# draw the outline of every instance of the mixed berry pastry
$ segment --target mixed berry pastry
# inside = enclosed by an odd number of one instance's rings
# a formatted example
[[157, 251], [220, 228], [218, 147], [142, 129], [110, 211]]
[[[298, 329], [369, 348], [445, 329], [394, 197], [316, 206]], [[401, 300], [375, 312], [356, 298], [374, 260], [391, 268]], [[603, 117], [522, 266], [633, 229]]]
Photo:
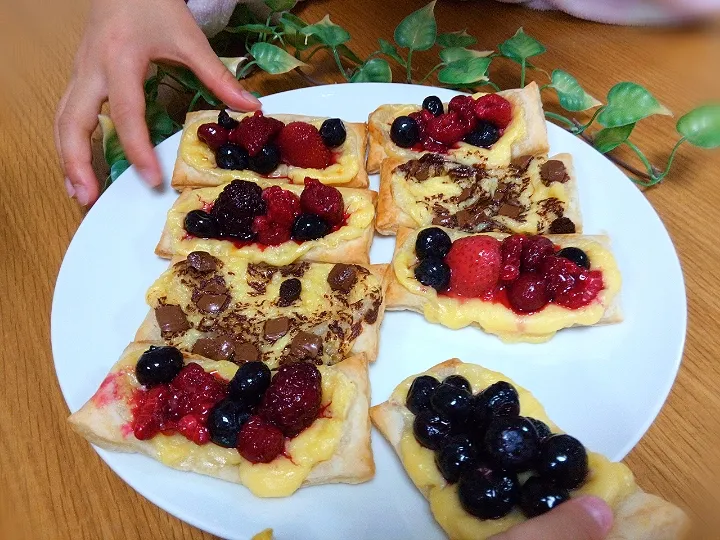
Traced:
[[155, 252], [161, 256], [186, 255], [193, 251], [206, 251], [218, 256], [242, 256], [254, 262], [265, 262], [275, 265], [283, 265], [298, 260], [368, 264], [374, 226], [376, 193], [369, 190], [329, 187], [314, 179], [307, 178], [304, 185], [277, 184], [267, 181], [234, 180], [227, 185], [184, 191], [169, 211], [165, 226]]
[[377, 173], [384, 159], [391, 158], [402, 162], [418, 158], [426, 152], [445, 154], [451, 159], [467, 165], [480, 164], [489, 167], [507, 167], [513, 159], [523, 156], [548, 154], [549, 146], [543, 109], [538, 87], [533, 81], [523, 89], [507, 90], [492, 94], [459, 95], [444, 105], [437, 96], [428, 96], [421, 106], [390, 104], [381, 106], [370, 114], [368, 121], [368, 149], [367, 172]]
[[602, 236], [560, 235], [510, 235], [494, 233], [470, 234], [438, 227], [431, 227], [415, 231], [404, 229], [399, 230], [388, 280], [387, 309], [416, 311], [423, 314], [427, 320], [455, 329], [474, 325], [509, 342], [541, 342], [549, 340], [557, 331], [568, 327], [614, 323], [622, 320], [619, 301], [621, 274], [610, 250], [608, 237]]
[[623, 463], [612, 463], [600, 454], [590, 452], [576, 438], [561, 432], [549, 418], [541, 404], [528, 392], [503, 375], [455, 358], [435, 366], [424, 373], [408, 378], [398, 385], [386, 402], [370, 408], [372, 422], [393, 446], [412, 481], [428, 501], [434, 518], [452, 540], [484, 540], [526, 520], [549, 511], [574, 496], [593, 495], [604, 499], [615, 511], [615, 524], [607, 540], [680, 540], [688, 529], [688, 519], [679, 508], [655, 496], [645, 493], [638, 487], [630, 470]]
[[283, 114], [265, 116], [260, 110], [253, 113], [238, 113], [230, 111], [198, 111], [187, 114], [172, 178], [172, 186], [176, 188], [218, 186], [237, 178], [249, 180], [268, 178], [291, 183], [302, 183], [307, 175], [318, 179], [325, 184], [349, 187], [368, 187], [368, 178], [364, 166], [366, 135], [366, 124], [345, 122], [337, 118], [325, 118]]
[[570, 154], [560, 154], [550, 158], [527, 155], [514, 159], [509, 167], [490, 168], [480, 165], [466, 165], [450, 160], [442, 154], [426, 154], [419, 158], [404, 162], [388, 158], [382, 163], [376, 227], [381, 234], [396, 234], [399, 227], [417, 228], [434, 225], [471, 232], [495, 232], [545, 234], [550, 233], [580, 233], [582, 228], [576, 180]]
[[262, 362], [247, 362], [240, 365], [232, 362], [211, 360], [160, 344], [131, 343], [91, 399], [68, 419], [72, 427], [92, 443], [109, 450], [142, 453], [172, 468], [204, 474], [244, 485], [259, 497], [282, 497], [290, 495], [302, 486], [331, 483], [357, 483], [369, 480], [374, 474], [374, 464], [370, 446], [369, 395], [366, 360], [363, 355], [352, 357], [333, 367], [304, 362], [289, 364], [272, 371]]
[[148, 290], [146, 299], [151, 309], [135, 337], [136, 341], [157, 341], [216, 360], [227, 360], [238, 363], [261, 360], [271, 367], [302, 360], [331, 365], [353, 355], [364, 354], [371, 363], [377, 356], [380, 324], [384, 313], [384, 293], [387, 265], [368, 266], [301, 262], [279, 268], [238, 258], [221, 260], [205, 252], [192, 252], [185, 260], [177, 260]]

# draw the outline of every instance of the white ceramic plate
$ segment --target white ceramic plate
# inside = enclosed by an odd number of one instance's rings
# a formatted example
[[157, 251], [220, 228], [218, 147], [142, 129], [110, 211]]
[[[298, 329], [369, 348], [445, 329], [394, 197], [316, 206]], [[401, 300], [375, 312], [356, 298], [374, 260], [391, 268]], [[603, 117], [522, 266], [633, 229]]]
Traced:
[[[623, 277], [622, 298], [625, 322], [613, 326], [564, 330], [545, 345], [508, 345], [474, 328], [455, 331], [427, 323], [418, 313], [388, 312], [382, 327], [380, 357], [370, 369], [373, 405], [385, 400], [398, 381], [453, 356], [504, 372], [537, 396], [555, 421], [591, 448], [615, 460], [623, 458], [649, 427], [667, 397], [680, 363], [686, 330], [686, 302], [683, 279], [676, 253], [661, 221], [641, 193], [613, 164], [586, 144], [552, 124], [549, 128], [552, 153], [570, 152], [575, 160], [586, 233], [609, 233]], [[58, 379], [70, 410], [75, 411], [93, 394], [148, 312], [143, 295], [168, 263], [152, 253], [176, 193], [168, 188], [161, 192], [148, 190], [130, 168], [102, 197], [85, 218], [68, 249], [57, 280], [52, 312], [52, 345]], [[142, 495], [179, 518], [223, 538], [245, 539], [270, 526], [279, 540], [300, 540], [444, 538], [420, 493], [415, 490], [389, 445], [374, 431], [373, 443], [377, 472], [373, 481], [357, 486], [339, 485], [304, 488], [288, 499], [257, 499], [241, 486], [198, 475], [171, 470], [143, 456], [97, 451], [113, 470]], [[455, 92], [424, 87], [392, 84], [356, 84], [308, 88], [263, 98], [264, 111], [338, 117], [362, 123], [377, 106], [386, 103], [420, 103], [430, 92], [448, 100]], [[180, 138], [178, 134], [157, 147], [166, 180], [170, 177]], [[377, 237], [372, 248], [372, 262], [389, 262], [395, 239]]]

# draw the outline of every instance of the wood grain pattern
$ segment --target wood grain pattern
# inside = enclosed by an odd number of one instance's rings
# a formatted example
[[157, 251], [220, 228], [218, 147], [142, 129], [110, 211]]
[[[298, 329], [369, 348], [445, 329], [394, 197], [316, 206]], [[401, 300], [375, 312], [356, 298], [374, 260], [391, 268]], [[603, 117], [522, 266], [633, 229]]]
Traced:
[[[54, 282], [65, 250], [84, 212], [65, 195], [52, 141], [52, 115], [68, 78], [74, 52], [80, 37], [88, 1], [56, 0], [52, 3], [21, 1], [0, 19], [0, 53], [3, 66], [3, 101], [12, 105], [0, 107], [0, 279], [3, 286], [0, 315], [4, 356], [0, 404], [0, 538], [71, 539], [211, 538], [156, 508], [119, 480], [64, 422], [68, 412], [55, 378], [49, 342], [49, 316]], [[720, 155], [686, 147], [679, 154], [670, 181], [646, 193], [674, 238], [684, 268], [689, 300], [689, 330], [683, 366], [669, 400], [651, 430], [627, 459], [641, 486], [682, 506], [709, 525], [712, 514], [703, 510], [717, 508], [715, 482], [707, 467], [718, 464], [717, 439], [720, 405], [720, 364], [716, 359], [719, 348], [720, 299], [717, 292], [720, 260], [716, 221], [720, 200]], [[676, 30], [653, 30], [605, 26], [579, 21], [558, 13], [532, 11], [488, 1], [460, 2], [447, 0], [437, 5], [440, 29], [453, 30], [464, 27], [479, 38], [478, 48], [491, 48], [522, 26], [548, 46], [549, 52], [537, 60], [541, 68], [563, 67], [577, 76], [591, 93], [602, 97], [615, 81], [631, 79], [650, 87], [664, 104], [680, 114], [702, 100], [720, 96], [716, 70], [701, 68], [717, 64], [720, 36], [717, 23]], [[379, 37], [388, 38], [399, 20], [423, 1], [389, 3], [378, 0], [305, 1], [298, 12], [312, 22], [328, 13], [353, 34], [352, 47], [363, 56], [374, 50]], [[662, 163], [674, 141], [674, 119], [664, 118], [640, 126], [636, 140], [654, 162]], [[264, 94], [287, 90], [304, 84], [298, 75], [283, 77], [254, 77], [247, 86]], [[417, 54], [418, 73], [425, 73], [436, 61], [435, 53]], [[517, 82], [516, 73], [509, 66], [498, 79], [505, 87]], [[311, 74], [327, 78], [324, 65]]]

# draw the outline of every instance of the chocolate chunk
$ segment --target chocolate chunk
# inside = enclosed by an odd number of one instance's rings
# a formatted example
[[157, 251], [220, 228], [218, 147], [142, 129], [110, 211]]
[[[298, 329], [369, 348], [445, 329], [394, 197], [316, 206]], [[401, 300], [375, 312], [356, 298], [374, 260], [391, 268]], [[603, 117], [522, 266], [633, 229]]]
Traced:
[[456, 213], [457, 223], [459, 228], [463, 229], [467, 227], [472, 226], [474, 221], [475, 221], [476, 217], [473, 213], [468, 210], [462, 210]]
[[315, 334], [303, 331], [300, 331], [293, 339], [290, 346], [290, 353], [294, 358], [303, 360], [315, 358], [321, 354], [323, 341], [321, 337]]
[[229, 303], [230, 297], [225, 294], [202, 294], [195, 303], [201, 311], [207, 313], [216, 314], [224, 310]]
[[163, 305], [155, 308], [155, 313], [156, 319], [161, 331], [171, 333], [179, 332], [187, 330], [191, 327], [184, 312], [179, 305]]
[[522, 212], [522, 207], [506, 203], [503, 203], [500, 207], [498, 211], [498, 215], [506, 216], [512, 219], [517, 219]]
[[268, 320], [264, 323], [264, 338], [270, 342], [274, 342], [286, 335], [289, 329], [290, 323], [289, 319], [286, 316]]
[[260, 360], [260, 352], [257, 346], [251, 343], [247, 342], [243, 342], [235, 345], [235, 350], [234, 361], [240, 363], [256, 361]]
[[200, 284], [199, 292], [208, 294], [217, 295], [222, 295], [227, 294], [228, 290], [226, 286], [222, 277], [218, 276], [212, 279], [204, 281]]
[[187, 264], [198, 272], [205, 273], [215, 271], [218, 266], [218, 259], [206, 252], [200, 251], [196, 251], [190, 253], [187, 257]]
[[561, 217], [556, 219], [550, 224], [549, 231], [552, 234], [573, 234], [576, 232], [576, 228], [574, 222], [570, 219], [566, 217]]
[[278, 306], [285, 307], [289, 306], [299, 298], [301, 293], [302, 287], [301, 281], [295, 277], [284, 281], [282, 283], [279, 290], [279, 295]]
[[569, 178], [564, 163], [558, 160], [549, 160], [540, 167], [540, 175], [543, 182], [546, 185], [556, 182], [565, 183]]
[[433, 225], [446, 227], [453, 228], [455, 225], [455, 221], [454, 217], [447, 213], [442, 213], [440, 214], [436, 214], [433, 219], [432, 222]]
[[208, 337], [198, 339], [192, 348], [192, 352], [213, 360], [232, 360], [236, 353], [236, 344], [230, 337], [221, 335], [220, 336]]
[[353, 265], [348, 265], [339, 263], [335, 265], [328, 275], [327, 281], [333, 291], [340, 291], [344, 293], [348, 293], [356, 283], [358, 278], [357, 268]]
[[529, 155], [525, 155], [514, 158], [511, 162], [511, 166], [515, 168], [519, 172], [523, 172], [527, 170], [534, 157], [535, 156]]
[[471, 198], [472, 194], [472, 190], [471, 188], [463, 187], [461, 193], [457, 197], [457, 201], [458, 203], [463, 202]]

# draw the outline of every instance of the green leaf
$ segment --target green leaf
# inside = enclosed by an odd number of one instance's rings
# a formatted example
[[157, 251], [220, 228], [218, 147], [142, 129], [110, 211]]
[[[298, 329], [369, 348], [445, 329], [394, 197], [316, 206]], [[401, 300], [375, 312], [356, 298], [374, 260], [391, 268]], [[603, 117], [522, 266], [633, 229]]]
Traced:
[[113, 164], [110, 168], [110, 182], [114, 182], [122, 173], [130, 167], [130, 163], [127, 159], [123, 159], [115, 162]]
[[194, 93], [199, 92], [204, 100], [209, 104], [216, 107], [220, 105], [222, 102], [214, 96], [196, 76], [189, 69], [177, 66], [163, 65], [163, 70], [184, 87]]
[[294, 47], [299, 51], [303, 51], [320, 43], [319, 39], [315, 36], [309, 36], [299, 33], [302, 29], [308, 26], [302, 19], [290, 13], [283, 13], [280, 18], [279, 23], [282, 27], [284, 34], [284, 39], [286, 43]]
[[265, 5], [270, 8], [271, 12], [282, 12], [291, 10], [296, 4], [296, 0], [264, 0]]
[[290, 13], [283, 13], [280, 18], [280, 22], [286, 32], [290, 30], [293, 30], [297, 32], [309, 25], [304, 21], [298, 17]]
[[638, 84], [630, 82], [621, 82], [612, 87], [607, 96], [607, 105], [598, 117], [599, 123], [606, 127], [616, 127], [635, 123], [645, 118], [656, 114], [667, 115], [673, 114], [656, 100], [648, 90]]
[[354, 74], [349, 81], [353, 83], [360, 82], [392, 82], [392, 72], [390, 66], [386, 60], [379, 58], [372, 58], [363, 64]]
[[524, 33], [523, 28], [520, 28], [515, 35], [499, 45], [499, 50], [503, 56], [519, 63], [523, 63], [528, 58], [539, 55], [546, 52], [546, 48], [538, 41], [534, 38]]
[[686, 138], [687, 141], [696, 146], [709, 149], [720, 147], [720, 104], [711, 104], [699, 107], [689, 112], [680, 118], [677, 123], [677, 131]]
[[225, 31], [232, 33], [254, 33], [264, 35], [274, 34], [276, 30], [272, 27], [262, 24], [251, 23], [233, 27], [226, 27]]
[[103, 138], [103, 153], [105, 160], [110, 167], [117, 161], [125, 159], [125, 153], [120, 143], [113, 121], [109, 116], [100, 114], [98, 118]]
[[440, 34], [437, 37], [437, 44], [441, 47], [467, 47], [476, 43], [477, 39], [467, 33], [466, 30], [453, 32]]
[[593, 141], [593, 146], [600, 152], [604, 154], [614, 149], [624, 143], [629, 137], [635, 126], [635, 124], [629, 124], [627, 125], [602, 129], [595, 134]]
[[434, 0], [424, 7], [408, 15], [396, 28], [394, 34], [394, 40], [399, 46], [413, 50], [422, 51], [429, 49], [434, 45], [437, 35], [437, 25], [434, 14], [435, 0]]
[[482, 58], [468, 58], [459, 60], [451, 63], [442, 69], [438, 74], [438, 79], [441, 83], [451, 85], [462, 85], [474, 83], [487, 79], [486, 73], [492, 59], [487, 56]]
[[225, 66], [236, 78], [239, 68], [242, 63], [247, 61], [247, 57], [218, 57]]
[[158, 102], [148, 102], [146, 108], [146, 121], [150, 132], [167, 137], [171, 135], [175, 132], [175, 125], [172, 119], [164, 108]]
[[562, 70], [557, 69], [552, 72], [551, 79], [551, 87], [556, 90], [560, 104], [564, 109], [574, 112], [584, 111], [601, 105], [601, 102], [596, 99], [586, 92], [580, 85], [576, 78], [570, 74]]
[[350, 35], [345, 29], [331, 21], [328, 14], [320, 21], [303, 28], [300, 33], [308, 36], [313, 35], [317, 37], [320, 42], [332, 48], [335, 48], [344, 43], [350, 40]]
[[258, 42], [252, 46], [250, 51], [254, 58], [260, 68], [269, 73], [274, 74], [286, 73], [298, 67], [306, 65], [279, 47], [268, 43]]
[[406, 63], [404, 59], [400, 56], [395, 46], [386, 40], [382, 39], [378, 40], [381, 52], [386, 55], [398, 62], [401, 66], [405, 67]]
[[362, 59], [358, 57], [356, 53], [355, 53], [345, 45], [341, 45], [337, 47], [337, 52], [342, 56], [357, 64], [361, 64], [363, 63]]
[[460, 60], [472, 58], [488, 57], [491, 53], [488, 51], [479, 51], [458, 47], [450, 47], [441, 50], [439, 54], [442, 61], [447, 64]]

